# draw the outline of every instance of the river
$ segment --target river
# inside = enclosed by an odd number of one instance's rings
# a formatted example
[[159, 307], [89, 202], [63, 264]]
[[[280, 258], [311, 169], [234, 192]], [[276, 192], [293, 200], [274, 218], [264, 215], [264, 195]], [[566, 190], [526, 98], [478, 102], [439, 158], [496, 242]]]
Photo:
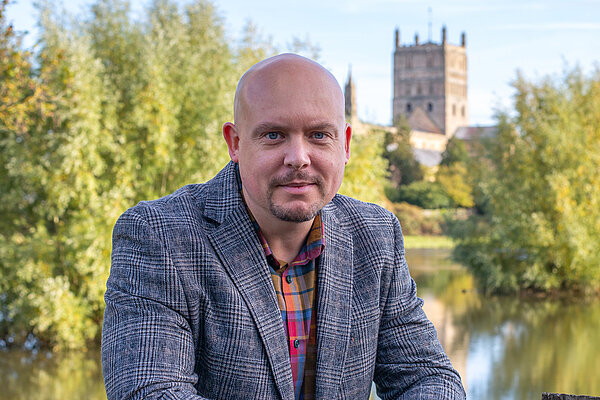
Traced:
[[[600, 395], [600, 300], [550, 300], [546, 299], [526, 300], [514, 297], [483, 297], [474, 290], [472, 277], [465, 269], [449, 260], [449, 252], [445, 250], [407, 250], [407, 259], [411, 272], [418, 286], [418, 293], [425, 301], [424, 309], [436, 326], [440, 340], [454, 365], [461, 375], [469, 398], [475, 400], [503, 400], [540, 399], [542, 391], [579, 394]], [[94, 349], [83, 353], [59, 354], [40, 352], [0, 350], [0, 400], [65, 400], [74, 399], [105, 400], [98, 350]]]

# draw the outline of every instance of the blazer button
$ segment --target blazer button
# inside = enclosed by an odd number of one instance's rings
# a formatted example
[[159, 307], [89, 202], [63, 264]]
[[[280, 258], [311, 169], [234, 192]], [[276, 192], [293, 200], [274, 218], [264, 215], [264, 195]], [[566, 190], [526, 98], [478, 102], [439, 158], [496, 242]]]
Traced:
[[294, 342], [294, 347], [297, 349], [298, 348], [300, 343], [299, 339], [295, 339]]
[[292, 280], [292, 277], [289, 275], [287, 275], [286, 278], [287, 283], [290, 284], [291, 284]]

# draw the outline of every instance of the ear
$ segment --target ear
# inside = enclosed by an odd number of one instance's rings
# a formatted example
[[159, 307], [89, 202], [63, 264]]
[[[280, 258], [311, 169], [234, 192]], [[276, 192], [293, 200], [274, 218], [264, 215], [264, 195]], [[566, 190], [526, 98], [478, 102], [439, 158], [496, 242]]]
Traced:
[[230, 122], [224, 124], [222, 129], [224, 138], [227, 144], [230, 157], [233, 162], [237, 163], [239, 160], [239, 135], [236, 128], [234, 124]]
[[350, 124], [346, 122], [344, 131], [345, 147], [345, 164], [347, 164], [349, 160], [350, 156], [350, 144], [352, 133], [352, 128]]

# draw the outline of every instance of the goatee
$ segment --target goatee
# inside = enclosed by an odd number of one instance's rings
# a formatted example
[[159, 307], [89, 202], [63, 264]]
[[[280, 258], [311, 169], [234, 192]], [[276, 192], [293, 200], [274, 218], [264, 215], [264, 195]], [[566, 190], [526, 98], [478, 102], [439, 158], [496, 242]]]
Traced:
[[[269, 184], [269, 189], [267, 195], [267, 199], [270, 211], [276, 217], [284, 221], [299, 223], [312, 220], [320, 211], [324, 205], [325, 194], [323, 186], [323, 179], [319, 176], [311, 175], [302, 171], [292, 171], [284, 176], [272, 178]], [[320, 196], [320, 201], [314, 203], [309, 205], [305, 208], [289, 208], [284, 205], [274, 204], [273, 199], [273, 194], [276, 187], [289, 184], [295, 181], [307, 182], [316, 186]]]

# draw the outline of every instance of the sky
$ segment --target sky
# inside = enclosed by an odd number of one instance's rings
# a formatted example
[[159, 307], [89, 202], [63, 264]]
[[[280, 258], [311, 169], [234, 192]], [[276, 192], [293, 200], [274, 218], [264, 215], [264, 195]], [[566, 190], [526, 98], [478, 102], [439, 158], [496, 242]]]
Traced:
[[[560, 77], [565, 70], [578, 66], [588, 73], [600, 65], [600, 0], [541, 1], [529, 0], [458, 0], [454, 1], [382, 0], [212, 0], [224, 21], [225, 30], [231, 41], [239, 41], [244, 25], [251, 20], [264, 37], [269, 37], [283, 52], [295, 36], [320, 46], [320, 62], [334, 74], [343, 88], [350, 69], [355, 86], [358, 116], [362, 121], [387, 125], [391, 123], [392, 85], [392, 55], [394, 48], [394, 30], [399, 28], [401, 45], [414, 44], [415, 33], [419, 35], [420, 42], [440, 43], [442, 26], [446, 26], [449, 43], [459, 45], [461, 33], [465, 31], [468, 67], [469, 124], [474, 125], [493, 125], [496, 110], [510, 110], [514, 91], [510, 85], [520, 71], [527, 79], [538, 80], [547, 76]], [[25, 44], [35, 42], [37, 14], [32, 0], [13, 0], [6, 14], [17, 30], [30, 31]], [[82, 15], [94, 0], [50, 0], [54, 4], [61, 4], [75, 15]], [[132, 12], [139, 15], [150, 0], [132, 0]], [[179, 0], [182, 5], [192, 0]]]

